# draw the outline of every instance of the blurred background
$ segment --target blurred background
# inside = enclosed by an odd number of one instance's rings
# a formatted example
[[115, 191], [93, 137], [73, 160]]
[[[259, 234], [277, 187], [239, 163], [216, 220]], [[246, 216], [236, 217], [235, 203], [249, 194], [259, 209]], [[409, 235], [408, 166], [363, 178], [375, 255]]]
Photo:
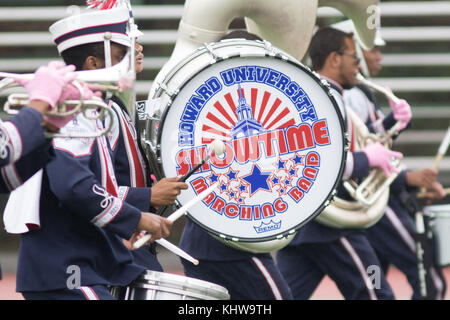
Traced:
[[[374, 82], [390, 87], [398, 97], [408, 100], [413, 110], [412, 128], [400, 136], [393, 148], [405, 154], [404, 162], [411, 169], [431, 166], [440, 144], [450, 123], [450, 1], [421, 1], [381, 0], [381, 15], [382, 35], [388, 44], [383, 50], [383, 70]], [[32, 72], [41, 65], [59, 57], [47, 28], [56, 20], [75, 13], [86, 5], [84, 0], [1, 0], [0, 5], [0, 71], [24, 73]], [[183, 11], [184, 0], [131, 0], [135, 17], [139, 29], [145, 33], [138, 41], [144, 46], [145, 62], [145, 71], [139, 74], [136, 84], [137, 100], [145, 100], [153, 80], [162, 66], [169, 58], [176, 41], [178, 25]], [[0, 262], [3, 272], [3, 280], [0, 280], [0, 299], [21, 299], [15, 292], [15, 273], [19, 236], [5, 233], [2, 218], [0, 224]], [[328, 25], [345, 19], [338, 11], [330, 8], [320, 8], [317, 21], [318, 26]], [[178, 258], [161, 249], [160, 258], [166, 271], [178, 273], [182, 271]], [[441, 160], [439, 168], [439, 181], [446, 187], [450, 187], [450, 155]], [[325, 282], [314, 298], [339, 298], [339, 293], [330, 282]], [[394, 268], [391, 277], [400, 281], [396, 289], [401, 298], [409, 299], [405, 281]], [[177, 244], [184, 224], [184, 220], [177, 220], [169, 240]], [[237, 18], [231, 24], [230, 29], [245, 28], [243, 18]], [[1, 214], [8, 198], [8, 194], [0, 196], [0, 210]], [[378, 97], [384, 109], [389, 107], [385, 97]], [[0, 105], [5, 102], [5, 94], [0, 91]], [[440, 204], [450, 204], [450, 197], [446, 197]], [[7, 119], [6, 115], [0, 110], [0, 118]]]

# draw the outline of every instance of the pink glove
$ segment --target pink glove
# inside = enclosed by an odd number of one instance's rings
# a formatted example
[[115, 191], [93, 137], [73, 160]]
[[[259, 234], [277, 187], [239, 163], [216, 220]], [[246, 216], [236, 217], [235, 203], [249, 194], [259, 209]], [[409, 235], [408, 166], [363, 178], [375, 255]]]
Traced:
[[71, 65], [67, 66], [62, 62], [58, 61], [52, 61], [46, 66], [41, 66], [34, 74], [34, 78], [26, 80], [24, 79], [15, 79], [15, 81], [25, 87], [29, 95], [29, 100], [41, 100], [46, 102], [53, 108], [55, 107], [57, 102], [60, 97], [64, 87], [69, 83], [75, 79], [76, 75], [73, 71], [75, 70], [75, 66]]
[[[68, 84], [63, 90], [60, 99], [57, 101], [60, 102], [67, 100], [80, 100], [80, 91], [72, 84]], [[44, 117], [45, 121], [59, 128], [63, 127], [77, 115], [75, 114], [64, 117], [61, 117], [48, 115]], [[82, 83], [83, 95], [84, 100], [90, 99], [94, 96], [101, 97], [102, 93], [100, 92], [93, 92], [88, 85]], [[71, 111], [68, 108], [67, 111]]]
[[370, 167], [380, 167], [388, 177], [392, 172], [398, 173], [398, 169], [396, 168], [390, 163], [390, 159], [394, 157], [399, 159], [403, 158], [402, 153], [396, 152], [388, 149], [382, 145], [378, 141], [365, 147], [362, 151], [366, 153], [369, 163]]
[[411, 119], [412, 118], [412, 114], [410, 105], [408, 104], [406, 100], [401, 99], [399, 103], [396, 103], [390, 99], [389, 98], [389, 103], [395, 119], [401, 122], [401, 124], [398, 129], [401, 130], [405, 128]]

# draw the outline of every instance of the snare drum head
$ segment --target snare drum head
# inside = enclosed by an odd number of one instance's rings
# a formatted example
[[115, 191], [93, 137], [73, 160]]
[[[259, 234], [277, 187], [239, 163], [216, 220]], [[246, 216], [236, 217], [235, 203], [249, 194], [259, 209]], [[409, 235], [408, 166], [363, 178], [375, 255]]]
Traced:
[[[195, 72], [184, 79], [171, 98], [161, 120], [158, 137], [158, 150], [164, 177], [185, 175], [209, 153], [209, 144], [216, 139], [225, 142], [226, 150], [222, 156], [214, 156], [187, 180], [190, 190], [183, 191], [178, 198], [180, 205], [185, 204], [213, 184], [218, 182], [219, 188], [187, 212], [190, 219], [208, 231], [222, 238], [250, 242], [266, 241], [292, 233], [319, 214], [331, 198], [333, 192], [341, 178], [346, 156], [345, 147], [345, 127], [337, 105], [325, 84], [307, 68], [286, 55], [273, 55], [272, 51], [259, 42], [239, 40], [237, 44], [230, 42], [213, 44], [207, 49], [199, 49], [190, 63], [188, 58], [180, 67], [185, 75], [190, 66]], [[204, 66], [198, 66], [198, 56], [203, 56]], [[167, 89], [171, 87], [170, 78], [164, 85]], [[216, 55], [222, 58], [214, 60]]]

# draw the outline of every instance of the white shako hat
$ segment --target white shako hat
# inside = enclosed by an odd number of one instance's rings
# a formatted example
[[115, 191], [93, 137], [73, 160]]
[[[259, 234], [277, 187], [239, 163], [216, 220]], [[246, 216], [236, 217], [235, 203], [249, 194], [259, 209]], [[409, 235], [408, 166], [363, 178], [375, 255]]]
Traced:
[[[358, 56], [361, 60], [360, 64], [363, 75], [367, 77], [370, 77], [369, 71], [365, 59], [364, 55], [362, 51], [361, 43], [352, 20], [346, 20], [341, 22], [333, 24], [329, 27], [348, 33], [353, 32], [356, 46], [356, 51]], [[377, 28], [374, 43], [375, 46], [385, 46], [386, 44], [380, 33], [381, 33], [379, 28]]]
[[101, 42], [105, 41], [105, 36], [110, 36], [109, 41], [129, 47], [131, 44], [129, 32], [129, 23], [130, 15], [129, 11], [126, 7], [123, 6], [106, 10], [87, 9], [84, 13], [77, 14], [61, 19], [50, 26], [49, 30], [57, 47], [59, 53], [72, 47], [89, 43]]

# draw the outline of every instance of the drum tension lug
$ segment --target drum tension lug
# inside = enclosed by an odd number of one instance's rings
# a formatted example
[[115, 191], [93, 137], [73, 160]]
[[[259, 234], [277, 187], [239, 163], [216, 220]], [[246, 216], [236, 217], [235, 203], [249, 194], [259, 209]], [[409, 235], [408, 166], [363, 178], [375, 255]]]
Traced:
[[171, 99], [176, 95], [178, 94], [178, 90], [172, 91], [174, 92], [170, 91], [169, 90], [165, 84], [159, 84], [159, 88]]
[[213, 49], [208, 43], [204, 43], [204, 46], [205, 48], [211, 56], [213, 60], [212, 64], [213, 63], [215, 63], [219, 61], [224, 60], [224, 58], [220, 56], [219, 56], [215, 53]]

